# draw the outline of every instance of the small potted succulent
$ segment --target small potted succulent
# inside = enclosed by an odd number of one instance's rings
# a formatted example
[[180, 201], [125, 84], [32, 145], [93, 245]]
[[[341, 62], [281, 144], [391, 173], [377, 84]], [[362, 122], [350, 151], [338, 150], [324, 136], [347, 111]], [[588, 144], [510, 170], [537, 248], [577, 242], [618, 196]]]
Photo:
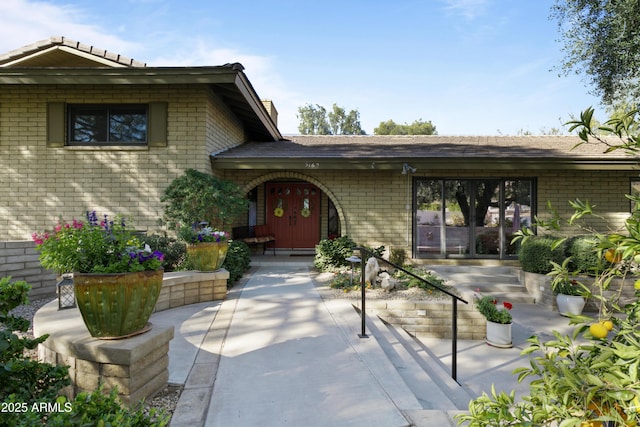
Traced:
[[510, 311], [512, 308], [512, 304], [506, 301], [498, 303], [497, 299], [492, 296], [482, 296], [476, 293], [476, 299], [475, 303], [478, 310], [487, 320], [486, 342], [490, 345], [497, 347], [506, 348], [512, 347], [511, 329], [512, 323], [512, 316]]

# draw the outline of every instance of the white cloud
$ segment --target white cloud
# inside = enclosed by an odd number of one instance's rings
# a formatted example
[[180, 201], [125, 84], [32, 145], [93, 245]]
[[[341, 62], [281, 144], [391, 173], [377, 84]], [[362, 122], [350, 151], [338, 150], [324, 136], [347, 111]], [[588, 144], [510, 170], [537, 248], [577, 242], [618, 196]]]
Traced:
[[0, 4], [0, 16], [2, 16], [2, 25], [0, 25], [0, 52], [4, 53], [38, 41], [47, 39], [52, 36], [64, 36], [76, 41], [121, 54], [125, 56], [132, 56], [127, 52], [133, 52], [137, 50], [136, 44], [111, 35], [106, 31], [98, 26], [83, 23], [94, 21], [87, 18], [82, 10], [69, 6], [60, 6], [41, 1], [15, 0], [3, 0]]
[[484, 15], [488, 0], [443, 0], [446, 5], [445, 10], [464, 16], [467, 20], [472, 20], [479, 16]]

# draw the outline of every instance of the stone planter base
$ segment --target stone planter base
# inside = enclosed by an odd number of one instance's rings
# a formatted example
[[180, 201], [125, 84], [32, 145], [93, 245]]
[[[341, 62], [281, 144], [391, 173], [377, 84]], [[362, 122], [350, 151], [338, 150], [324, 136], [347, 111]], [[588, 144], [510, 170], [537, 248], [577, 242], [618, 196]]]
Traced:
[[[134, 405], [154, 394], [166, 384], [169, 378], [168, 367], [169, 344], [174, 334], [174, 327], [154, 327], [146, 333], [121, 340], [102, 340], [91, 337], [77, 308], [58, 311], [57, 299], [40, 308], [34, 317], [33, 324], [35, 337], [50, 334], [46, 341], [38, 346], [38, 357], [41, 362], [69, 366], [69, 375], [72, 385], [65, 390], [65, 394], [72, 400], [78, 392], [86, 391], [90, 392], [98, 388], [98, 384], [104, 384], [104, 391], [108, 393], [117, 386], [120, 400], [127, 405]], [[228, 271], [221, 269], [212, 273], [204, 273], [189, 271], [165, 273], [162, 288], [154, 310], [156, 312], [195, 303], [225, 299], [227, 288]]]
[[92, 392], [102, 383], [107, 394], [117, 386], [119, 399], [125, 404], [134, 405], [161, 389], [168, 381], [168, 357], [169, 343], [174, 335], [174, 327], [155, 327], [146, 333], [122, 340], [100, 340], [91, 336], [83, 323], [81, 315], [77, 308], [58, 311], [56, 301], [52, 301], [38, 310], [33, 320], [35, 336], [50, 335], [46, 341], [38, 346], [38, 356], [40, 361], [57, 365], [68, 365], [71, 384], [65, 393], [70, 399], [82, 391]]

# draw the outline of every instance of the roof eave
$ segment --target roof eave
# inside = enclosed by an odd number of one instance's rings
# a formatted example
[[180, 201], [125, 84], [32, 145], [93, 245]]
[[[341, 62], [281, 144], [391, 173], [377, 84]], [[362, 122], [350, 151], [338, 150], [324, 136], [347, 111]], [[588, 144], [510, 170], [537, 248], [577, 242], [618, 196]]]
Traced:
[[269, 115], [243, 71], [241, 64], [230, 64], [225, 66], [211, 67], [177, 67], [115, 68], [111, 67], [93, 68], [0, 68], [0, 84], [13, 85], [144, 85], [206, 84], [215, 87], [225, 87], [226, 92], [236, 93], [245, 105], [242, 110], [250, 110], [250, 115], [240, 114], [248, 125], [248, 132], [251, 139], [277, 141], [283, 138], [276, 125]]
[[504, 159], [489, 158], [485, 159], [477, 158], [472, 159], [399, 157], [393, 158], [344, 158], [340, 159], [321, 157], [295, 158], [227, 158], [211, 155], [212, 166], [217, 169], [236, 170], [248, 170], [252, 169], [275, 170], [401, 170], [404, 163], [408, 163], [417, 168], [419, 172], [427, 170], [449, 170], [453, 169], [468, 170], [584, 170], [630, 170], [640, 170], [640, 162], [631, 160], [606, 161], [593, 159], [516, 159], [512, 158]]

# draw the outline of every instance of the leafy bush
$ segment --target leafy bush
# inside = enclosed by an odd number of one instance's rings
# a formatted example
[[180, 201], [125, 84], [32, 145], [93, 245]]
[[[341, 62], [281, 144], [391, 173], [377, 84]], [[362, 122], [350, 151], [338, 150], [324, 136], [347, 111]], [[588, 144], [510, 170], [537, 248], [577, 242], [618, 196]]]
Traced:
[[547, 274], [553, 269], [551, 261], [561, 264], [565, 258], [565, 246], [563, 243], [557, 244], [557, 240], [551, 237], [541, 236], [535, 236], [523, 241], [518, 256], [523, 271], [542, 274]]
[[38, 344], [43, 342], [49, 337], [45, 335], [35, 339], [27, 338], [23, 336], [29, 327], [29, 320], [11, 315], [10, 311], [19, 306], [28, 303], [28, 292], [31, 287], [24, 281], [11, 282], [11, 277], [0, 278], [0, 385], [0, 401], [5, 402], [11, 397], [17, 401], [23, 401], [41, 399], [53, 400], [59, 390], [70, 383], [67, 375], [68, 371], [66, 367], [52, 365], [38, 362], [24, 357], [24, 350], [30, 350], [36, 348]]
[[[445, 289], [449, 287], [444, 285], [444, 280], [436, 275], [432, 272], [416, 267], [405, 266], [405, 270], [406, 270], [427, 281], [427, 282]], [[426, 283], [400, 270], [396, 271], [394, 276], [399, 280], [403, 281], [407, 281], [407, 288], [415, 287], [426, 290], [437, 290], [437, 288]]]
[[168, 425], [169, 416], [151, 409], [147, 414], [144, 408], [130, 409], [122, 406], [117, 399], [117, 389], [106, 396], [101, 388], [89, 393], [80, 393], [73, 401], [69, 401], [63, 396], [59, 396], [60, 390], [70, 384], [67, 367], [38, 362], [25, 356], [25, 350], [31, 350], [47, 339], [47, 334], [32, 340], [23, 336], [29, 327], [29, 320], [8, 314], [11, 310], [28, 302], [29, 285], [23, 281], [12, 282], [10, 277], [0, 278], [0, 399], [4, 406], [0, 414], [0, 425], [11, 427], [44, 425], [58, 427], [104, 426], [115, 425], [122, 427], [159, 427]]
[[582, 235], [569, 238], [566, 242], [566, 256], [571, 258], [569, 269], [578, 273], [592, 274], [601, 269], [602, 265], [601, 259], [598, 255], [596, 246], [597, 242], [592, 235]]
[[247, 244], [241, 241], [231, 240], [229, 243], [228, 251], [222, 267], [229, 271], [230, 275], [228, 282], [228, 286], [232, 286], [236, 281], [240, 279], [245, 271], [249, 269], [250, 263], [250, 250]]
[[204, 222], [216, 229], [225, 230], [232, 223], [234, 219], [247, 211], [248, 207], [248, 202], [238, 185], [231, 181], [218, 178], [193, 169], [187, 169], [182, 175], [174, 179], [166, 189], [161, 199], [165, 204], [165, 219], [172, 230], [185, 226], [190, 226]]
[[321, 271], [325, 271], [342, 266], [348, 265], [346, 259], [353, 255], [353, 249], [356, 245], [352, 239], [348, 236], [342, 236], [335, 239], [324, 239], [320, 241], [316, 247], [316, 254], [314, 260], [314, 264], [317, 269]]
[[407, 256], [406, 252], [404, 248], [391, 248], [390, 251], [389, 261], [394, 264], [400, 266], [404, 266], [406, 261]]
[[177, 270], [184, 261], [186, 256], [186, 247], [184, 243], [177, 240], [177, 239], [161, 234], [152, 234], [146, 236], [145, 239], [146, 243], [160, 251], [164, 254], [164, 257], [162, 265], [166, 273], [167, 272]]
[[346, 291], [350, 290], [353, 286], [359, 288], [360, 281], [359, 278], [354, 278], [353, 284], [351, 281], [351, 277], [350, 273], [341, 272], [336, 274], [333, 278], [330, 283], [330, 287], [334, 289], [342, 289]]

